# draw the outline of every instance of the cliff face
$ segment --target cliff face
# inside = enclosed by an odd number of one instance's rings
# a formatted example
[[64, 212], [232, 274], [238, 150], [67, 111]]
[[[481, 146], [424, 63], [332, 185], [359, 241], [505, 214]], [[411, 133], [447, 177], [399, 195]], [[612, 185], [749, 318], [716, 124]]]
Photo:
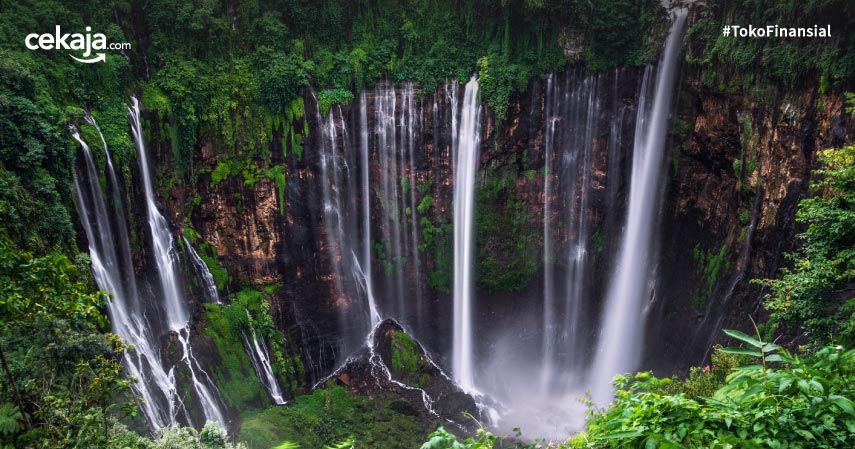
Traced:
[[648, 357], [652, 366], [667, 369], [702, 363], [713, 343], [722, 340], [721, 328], [738, 328], [752, 333], [750, 316], [756, 320], [764, 315], [761, 303], [766, 291], [749, 280], [775, 277], [779, 269], [787, 263], [781, 255], [797, 246], [794, 236], [801, 229], [794, 219], [799, 200], [808, 194], [811, 171], [817, 167], [817, 152], [852, 142], [853, 123], [844, 112], [844, 99], [838, 94], [821, 94], [811, 85], [771, 102], [760, 102], [748, 96], [728, 95], [705, 88], [698, 81], [700, 74], [689, 71], [683, 86], [678, 118], [685, 140], [675, 136], [671, 150], [677, 152], [667, 189], [667, 198], [663, 212], [662, 252], [656, 302], [649, 319], [649, 338]]
[[[698, 74], [689, 69], [683, 78], [672, 131], [661, 216], [657, 284], [648, 311], [646, 368], [656, 368], [667, 374], [701, 362], [723, 327], [747, 328], [749, 315], [757, 317], [763, 292], [751, 279], [773, 276], [784, 262], [781, 254], [793, 247], [796, 203], [806, 194], [817, 151], [851, 141], [853, 126], [843, 112], [843, 99], [808, 88], [770, 104], [701, 87]], [[507, 120], [497, 125], [487, 110], [482, 123], [478, 205], [477, 310], [486, 340], [500, 338], [507, 326], [516, 326], [525, 339], [537, 340], [544, 294], [544, 241], [560, 263], [548, 268], [561, 288], [571, 277], [566, 256], [581, 238], [590, 254], [584, 276], [586, 302], [579, 311], [587, 322], [595, 323], [620, 237], [624, 215], [641, 70], [622, 70], [591, 77], [572, 71], [547, 80], [537, 80], [510, 105]], [[341, 268], [350, 257], [363, 258], [364, 238], [351, 236], [349, 246], [333, 236], [324, 200], [331, 194], [340, 195], [339, 217], [347, 235], [364, 232], [361, 202], [361, 142], [359, 101], [320, 117], [311, 97], [306, 98], [305, 117], [275, 132], [269, 158], [248, 160], [249, 172], [263, 173], [278, 165], [284, 167], [285, 186], [279, 186], [272, 177], [232, 175], [214, 183], [212, 174], [221, 162], [207, 144], [198, 151], [196, 188], [175, 187], [166, 207], [175, 223], [185, 222], [217, 250], [218, 262], [231, 276], [226, 288], [234, 291], [243, 285], [279, 285], [270, 308], [276, 322], [299, 347], [306, 365], [306, 383], [316, 381], [344, 359], [350, 340], [363, 337], [365, 324], [356, 309], [366, 293], [357, 276]], [[385, 153], [376, 139], [380, 90], [366, 95], [369, 139], [370, 245], [374, 293], [433, 353], [446, 354], [450, 344], [451, 302], [448, 279], [451, 236], [441, 225], [453, 223], [453, 136], [455, 96], [462, 98], [462, 86], [450, 85], [431, 96], [414, 95], [413, 157]], [[587, 171], [572, 171], [561, 148], [570, 148], [584, 129], [577, 157], [588, 157]], [[335, 183], [330, 193], [323, 163], [341, 161], [352, 181]], [[551, 107], [585, 107], [583, 116], [552, 122]], [[385, 196], [391, 182], [397, 186], [394, 210], [407, 216], [389, 219], [393, 210]], [[596, 329], [578, 334], [580, 350], [589, 353]], [[548, 241], [544, 233], [544, 193], [550, 200]], [[409, 96], [401, 87], [391, 94], [401, 107]], [[379, 181], [392, 165], [397, 169], [397, 179]], [[395, 232], [406, 234], [399, 249], [394, 251]], [[305, 150], [296, 152], [295, 134]], [[395, 132], [410, 130], [396, 121]]]

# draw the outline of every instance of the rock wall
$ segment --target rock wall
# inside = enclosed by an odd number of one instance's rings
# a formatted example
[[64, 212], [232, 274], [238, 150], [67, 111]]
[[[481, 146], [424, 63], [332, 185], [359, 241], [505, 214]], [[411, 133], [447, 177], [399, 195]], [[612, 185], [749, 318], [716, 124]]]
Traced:
[[[661, 216], [657, 286], [648, 311], [647, 353], [644, 366], [669, 374], [703, 362], [712, 344], [721, 338], [721, 327], [749, 328], [748, 316], [760, 316], [763, 290], [749, 280], [773, 276], [784, 262], [782, 254], [793, 247], [794, 213], [799, 199], [807, 193], [811, 169], [816, 167], [816, 151], [852, 141], [853, 124], [843, 112], [843, 98], [833, 93], [820, 94], [811, 86], [766, 104], [744, 96], [716, 92], [699, 84], [700, 76], [690, 67], [684, 70], [670, 143], [669, 172]], [[356, 324], [341, 320], [335, 284], [321, 204], [319, 133], [311, 98], [307, 97], [305, 118], [291, 126], [301, 137], [305, 150], [299, 158], [289, 136], [277, 130], [267, 159], [254, 159], [250, 163], [261, 171], [276, 165], [285, 165], [284, 205], [273, 180], [263, 177], [250, 185], [240, 176], [231, 176], [215, 184], [210, 181], [219, 159], [208, 144], [198, 150], [196, 164], [200, 172], [194, 188], [175, 187], [166, 206], [177, 228], [184, 220], [218, 251], [219, 261], [232, 278], [227, 287], [233, 292], [242, 285], [279, 285], [271, 309], [278, 326], [300, 347], [306, 366], [306, 386], [330, 371], [346, 355], [338, 352], [344, 329]], [[512, 291], [477, 291], [479, 316], [496, 328], [521, 319], [531, 319], [524, 332], [538, 334], [537, 323], [529, 304], [543, 302], [543, 183], [546, 80], [534, 80], [527, 91], [513, 100], [504, 123], [496, 124], [490, 112], [485, 113], [479, 179], [482, 188], [498, 178], [512, 177], [511, 187], [479, 203], [498, 211], [493, 233], [479, 233], [479, 264], [488, 261], [511, 267], [522, 257], [534, 263]], [[601, 107], [594, 121], [590, 186], [589, 232], [602, 234], [600, 255], [592, 260], [590, 304], [586, 308], [589, 320], [595, 321], [620, 233], [632, 147], [633, 124], [623, 125], [620, 149], [610, 154], [608, 128], [617, 113], [633, 115], [642, 70], [630, 69], [602, 75], [599, 82], [611, 85], [598, 101], [615, 106]], [[420, 96], [422, 125], [414, 176], [417, 181], [434, 180], [428, 192], [416, 195], [417, 204], [429, 193], [436, 201], [426, 218], [451, 222], [452, 191], [448, 121], [442, 111], [444, 99], [439, 96]], [[430, 352], [444, 354], [450, 346], [451, 299], [449, 293], [425, 287], [420, 292], [425, 302], [408, 322]], [[497, 253], [502, 242], [534, 234], [534, 245]], [[357, 103], [342, 109], [356, 146]], [[572, 237], [563, 228], [556, 231], [552, 251], [565, 252]], [[523, 223], [510, 221], [507, 205], [510, 195], [526, 217]], [[436, 252], [421, 253], [423, 267], [437, 267]], [[415, 284], [425, 286], [427, 268]], [[384, 272], [375, 257], [374, 275]], [[168, 148], [155, 145], [163, 160]], [[374, 202], [372, 218], [383, 214]], [[439, 113], [430, 107], [438, 101]]]

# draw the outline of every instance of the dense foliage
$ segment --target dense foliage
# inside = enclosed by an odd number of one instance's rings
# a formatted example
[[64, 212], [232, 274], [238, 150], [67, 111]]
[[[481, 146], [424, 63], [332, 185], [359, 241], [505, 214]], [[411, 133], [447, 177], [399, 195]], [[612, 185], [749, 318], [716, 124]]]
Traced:
[[8, 241], [0, 240], [0, 364], [2, 370], [0, 377], [0, 445], [33, 448], [47, 447], [96, 446], [106, 443], [111, 417], [121, 412], [135, 413], [135, 403], [126, 395], [132, 383], [121, 375], [120, 357], [126, 348], [116, 335], [105, 333], [107, 319], [100, 311], [104, 304], [104, 296], [91, 291], [84, 275], [64, 256], [52, 255], [35, 258], [29, 253], [15, 249]]
[[804, 331], [811, 342], [821, 344], [836, 341], [850, 345], [855, 343], [855, 296], [852, 291], [855, 284], [855, 145], [843, 148], [824, 151], [820, 156], [826, 167], [816, 171], [812, 186], [818, 194], [801, 201], [796, 216], [796, 220], [807, 225], [807, 229], [797, 237], [802, 243], [801, 248], [788, 256], [793, 262], [793, 268], [784, 270], [781, 279], [764, 281], [773, 289], [765, 304], [773, 313], [773, 319], [781, 321], [800, 331]]
[[286, 407], [275, 407], [259, 412], [249, 412], [244, 414], [238, 438], [254, 448], [267, 448], [276, 446], [286, 439], [304, 449], [317, 448], [348, 440], [357, 449], [408, 449], [416, 447], [430, 430], [427, 423], [418, 417], [412, 407], [407, 404], [382, 397], [371, 398], [351, 394], [348, 388], [330, 383], [324, 388], [316, 390], [311, 394], [299, 396]]
[[[840, 347], [826, 347], [810, 355], [793, 355], [778, 346], [736, 331], [725, 331], [732, 337], [746, 343], [747, 347], [722, 349], [715, 359], [723, 364], [694, 371], [688, 380], [659, 379], [648, 373], [616, 377], [617, 396], [606, 410], [591, 410], [586, 431], [570, 437], [566, 442], [548, 446], [555, 448], [645, 448], [849, 448], [855, 436], [855, 356], [855, 350], [845, 350]], [[482, 431], [477, 437], [462, 441], [440, 428], [421, 449], [487, 449], [497, 447], [501, 439]], [[513, 447], [526, 448], [545, 447], [542, 443], [525, 444], [515, 443]]]
[[[847, 0], [783, 0], [772, 2], [760, 0], [709, 2], [708, 8], [699, 10], [699, 19], [689, 29], [687, 59], [698, 66], [703, 83], [720, 91], [749, 92], [762, 99], [773, 100], [808, 82], [814, 85], [818, 80], [821, 94], [835, 88], [851, 86], [855, 80], [855, 36], [850, 31], [855, 23], [855, 4]], [[784, 27], [796, 27], [831, 26], [831, 38], [736, 38], [722, 35], [722, 27], [729, 25], [749, 26], [777, 25]]]

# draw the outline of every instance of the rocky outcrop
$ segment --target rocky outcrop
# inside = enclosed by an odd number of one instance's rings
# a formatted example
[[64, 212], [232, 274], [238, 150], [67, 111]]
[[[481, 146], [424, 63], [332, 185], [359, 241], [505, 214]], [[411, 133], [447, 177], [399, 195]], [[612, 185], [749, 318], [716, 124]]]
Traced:
[[472, 421], [467, 416], [479, 416], [478, 408], [472, 397], [459, 389], [454, 383], [433, 361], [420, 344], [404, 331], [400, 325], [392, 320], [385, 320], [376, 327], [363, 348], [354, 355], [331, 376], [330, 380], [347, 387], [355, 394], [388, 400], [390, 392], [394, 397], [390, 404], [404, 414], [412, 414], [431, 421], [436, 425], [450, 423], [459, 429], [471, 434]]

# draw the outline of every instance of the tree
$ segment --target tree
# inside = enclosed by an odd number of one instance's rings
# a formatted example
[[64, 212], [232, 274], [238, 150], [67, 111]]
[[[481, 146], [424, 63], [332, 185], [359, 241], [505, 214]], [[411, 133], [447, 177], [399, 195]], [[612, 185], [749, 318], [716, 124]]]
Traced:
[[802, 328], [813, 343], [825, 343], [835, 340], [846, 345], [855, 342], [855, 300], [852, 295], [855, 288], [855, 145], [842, 148], [823, 151], [820, 157], [827, 167], [814, 172], [819, 179], [811, 185], [819, 194], [801, 201], [795, 219], [809, 227], [797, 237], [804, 242], [798, 250], [788, 255], [793, 262], [793, 269], [783, 269], [781, 279], [764, 281], [772, 288], [772, 293], [767, 296], [765, 305], [773, 314], [773, 318]]
[[134, 402], [122, 400], [131, 386], [131, 380], [123, 378], [120, 357], [126, 347], [117, 336], [104, 332], [109, 322], [102, 312], [105, 302], [105, 296], [92, 290], [74, 265], [64, 256], [52, 254], [37, 258], [16, 248], [6, 240], [0, 240], [0, 335], [0, 360], [3, 372], [0, 382], [0, 390], [10, 392], [25, 427], [19, 432], [0, 432], [0, 443], [11, 443], [18, 447], [61, 447], [80, 444], [96, 446], [107, 439], [108, 417], [119, 409], [134, 414]]

